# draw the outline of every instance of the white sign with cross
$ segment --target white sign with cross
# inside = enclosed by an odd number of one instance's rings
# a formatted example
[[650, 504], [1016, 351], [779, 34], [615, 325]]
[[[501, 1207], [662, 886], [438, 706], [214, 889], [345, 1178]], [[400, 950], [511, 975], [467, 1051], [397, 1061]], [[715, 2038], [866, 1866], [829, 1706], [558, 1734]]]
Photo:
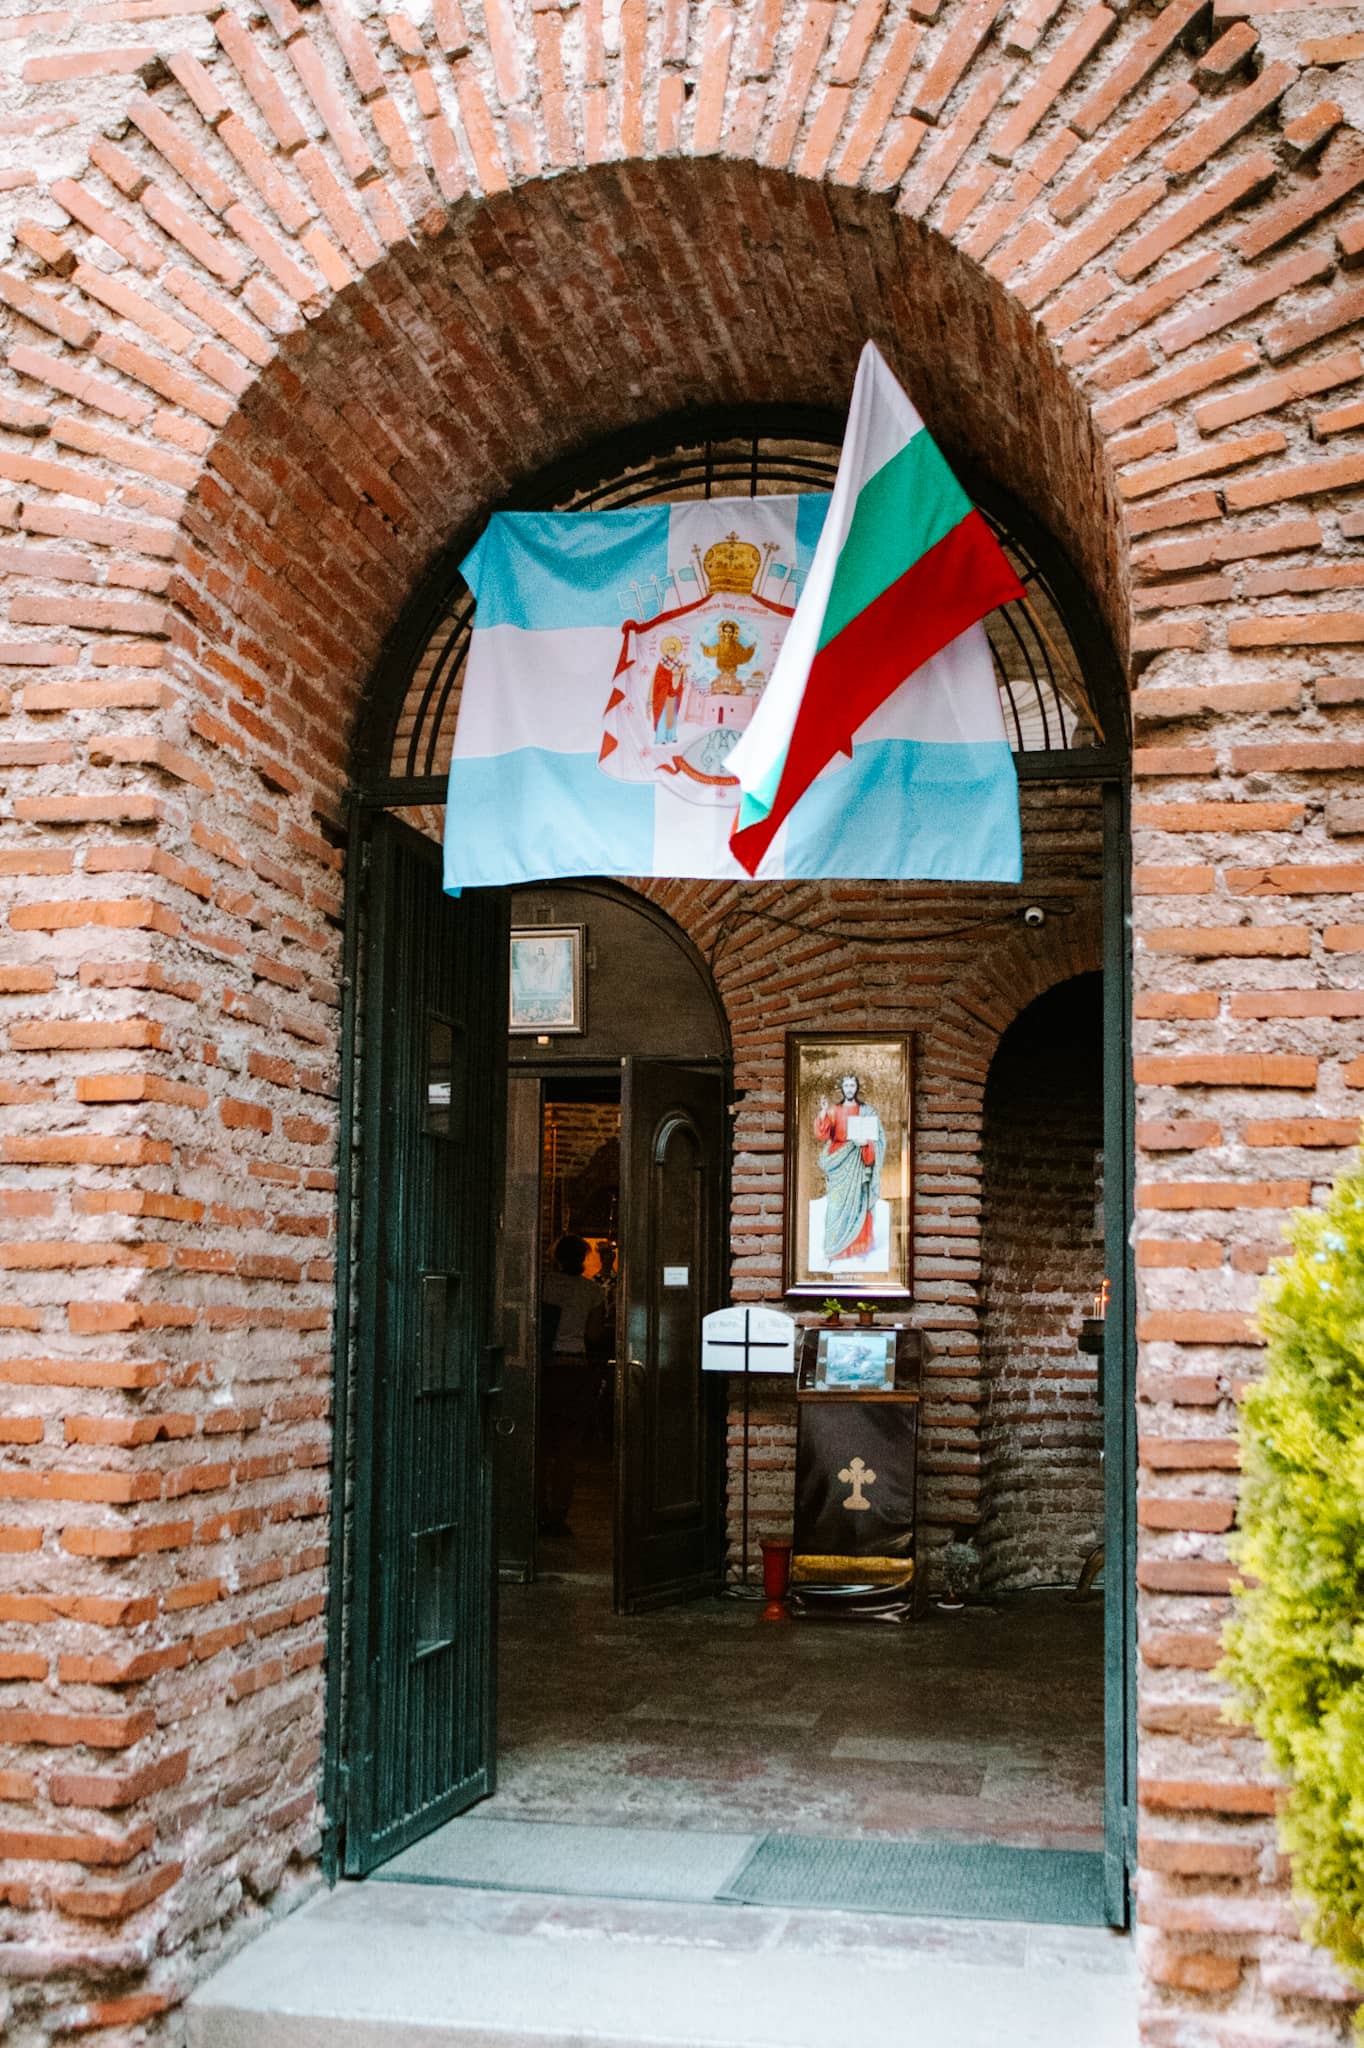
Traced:
[[714, 1311], [703, 1318], [702, 1370], [735, 1374], [793, 1374], [797, 1328], [794, 1318], [781, 1311], [762, 1306], [735, 1306]]

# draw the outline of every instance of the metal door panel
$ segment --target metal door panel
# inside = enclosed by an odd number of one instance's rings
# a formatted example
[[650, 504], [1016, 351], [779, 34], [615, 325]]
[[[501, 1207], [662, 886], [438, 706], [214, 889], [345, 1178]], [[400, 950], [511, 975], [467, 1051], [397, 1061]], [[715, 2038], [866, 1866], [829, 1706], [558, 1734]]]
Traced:
[[1134, 1267], [1130, 1233], [1133, 1210], [1134, 1109], [1130, 1027], [1131, 1005], [1130, 845], [1127, 792], [1120, 784], [1104, 785], [1104, 1189], [1106, 1268], [1110, 1289], [1102, 1358], [1105, 1494], [1104, 1622], [1105, 1634], [1105, 1905], [1111, 1925], [1126, 1926], [1136, 1861], [1135, 1587], [1136, 1541], [1134, 1478], [1136, 1468]]
[[492, 1484], [488, 1406], [497, 1357], [489, 1342], [504, 1113], [504, 1023], [497, 995], [505, 969], [505, 904], [490, 892], [471, 892], [456, 903], [442, 893], [438, 849], [395, 821], [381, 816], [370, 825], [366, 885], [353, 1519], [354, 1590], [349, 1641], [350, 1738], [344, 1869], [360, 1875], [491, 1789], [493, 1780], [493, 1656]]
[[504, 1578], [526, 1582], [534, 1577], [536, 1518], [535, 1457], [538, 1381], [542, 1132], [542, 1084], [538, 1078], [512, 1074], [508, 1081], [507, 1150], [502, 1229], [498, 1241], [498, 1297], [502, 1313], [503, 1385], [495, 1426], [499, 1573]]

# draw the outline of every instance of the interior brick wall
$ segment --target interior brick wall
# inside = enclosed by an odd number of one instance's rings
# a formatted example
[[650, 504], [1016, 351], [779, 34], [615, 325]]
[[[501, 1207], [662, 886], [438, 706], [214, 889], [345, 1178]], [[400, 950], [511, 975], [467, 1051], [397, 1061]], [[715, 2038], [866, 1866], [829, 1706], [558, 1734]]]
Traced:
[[[986, 1077], [1001, 1033], [1033, 994], [1101, 964], [1102, 815], [1096, 788], [1023, 787], [1024, 884], [1018, 888], [873, 883], [783, 884], [739, 891], [729, 885], [659, 882], [643, 885], [688, 933], [711, 964], [733, 1035], [736, 1107], [732, 1169], [731, 1286], [735, 1301], [783, 1302], [786, 1033], [790, 1031], [906, 1031], [914, 1038], [913, 1301], [898, 1312], [925, 1331], [932, 1353], [925, 1370], [920, 1466], [921, 1538], [930, 1557], [958, 1524], [980, 1520], [983, 1401], [980, 1321], [982, 1121]], [[750, 1471], [751, 1563], [762, 1534], [789, 1535], [791, 1527], [795, 1442], [793, 1397], [764, 1381]], [[735, 1391], [729, 1434], [729, 1544], [731, 1569], [740, 1565], [742, 1435]], [[1037, 931], [1021, 923], [1026, 901], [1045, 907], [1047, 922]], [[818, 1320], [815, 1299], [800, 1319]]]
[[[384, 635], [425, 566], [521, 478], [603, 434], [692, 404], [845, 398], [857, 346], [874, 335], [949, 448], [1007, 483], [1064, 545], [1094, 593], [1134, 680], [1140, 1674], [1140, 1940], [1145, 2048], [1318, 2048], [1347, 2038], [1351, 1994], [1299, 1938], [1257, 1745], [1225, 1717], [1215, 1675], [1236, 1498], [1235, 1398], [1260, 1357], [1248, 1310], [1289, 1208], [1317, 1197], [1355, 1144], [1364, 1071], [1364, 716], [1362, 576], [1360, 39], [1348, 15], [1250, 0], [664, 0], [403, 8], [117, 0], [5, 18], [0, 494], [3, 954], [0, 1619], [0, 1976], [16, 2042], [158, 2026], [210, 1958], [315, 1869], [327, 1517], [342, 803], [352, 738]], [[962, 963], [922, 1085], [929, 1147], [943, 1134], [927, 1281], [954, 1371], [973, 1311], [957, 1293], [978, 1191], [947, 1140], [959, 1070], [980, 1084], [1011, 993]], [[742, 991], [729, 998], [748, 1072], [742, 1120], [755, 1223], [736, 1276], [756, 1297], [770, 1286], [774, 1072]], [[850, 1015], [889, 1007], [877, 974], [846, 972]], [[854, 888], [817, 899], [821, 914], [868, 915]]]
[[978, 1542], [985, 1590], [1076, 1581], [1088, 1554], [1103, 1539], [1102, 1419], [1097, 1361], [1079, 1350], [1080, 1328], [1104, 1277], [1102, 983], [1088, 979], [1068, 982], [1034, 1000], [1004, 1034], [990, 1068], [984, 1101], [981, 1306], [984, 1407], [981, 1427], [982, 1503]]
[[548, 1103], [544, 1128], [542, 1163], [542, 1234], [549, 1245], [561, 1229], [573, 1227], [571, 1182], [588, 1166], [602, 1146], [619, 1140], [620, 1112], [619, 1104]]

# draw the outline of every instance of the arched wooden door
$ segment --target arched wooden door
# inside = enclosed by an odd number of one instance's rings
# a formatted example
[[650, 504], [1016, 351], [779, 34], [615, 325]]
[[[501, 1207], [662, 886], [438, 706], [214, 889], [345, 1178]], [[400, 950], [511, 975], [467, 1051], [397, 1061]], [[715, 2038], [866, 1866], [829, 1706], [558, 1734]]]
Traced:
[[535, 1495], [539, 1284], [545, 1253], [542, 1189], [544, 1106], [576, 1090], [575, 1099], [619, 1099], [621, 1107], [616, 1354], [614, 1600], [619, 1611], [656, 1605], [719, 1586], [723, 1559], [724, 1406], [722, 1388], [702, 1384], [699, 1319], [727, 1299], [729, 1042], [726, 1021], [709, 969], [693, 944], [654, 903], [617, 882], [585, 880], [517, 890], [511, 899], [512, 926], [577, 924], [585, 935], [586, 1029], [575, 1036], [511, 1038], [507, 1168], [498, 1252], [506, 1370], [497, 1426], [499, 1549], [502, 1576], [522, 1583], [536, 1576]]
[[622, 1093], [622, 1223], [617, 1342], [616, 1420], [617, 1428], [614, 1603], [618, 1612], [638, 1611], [718, 1588], [723, 1560], [724, 1390], [700, 1372], [702, 1318], [723, 1299], [726, 1199], [724, 1074], [713, 1069], [630, 1057], [624, 1062]]

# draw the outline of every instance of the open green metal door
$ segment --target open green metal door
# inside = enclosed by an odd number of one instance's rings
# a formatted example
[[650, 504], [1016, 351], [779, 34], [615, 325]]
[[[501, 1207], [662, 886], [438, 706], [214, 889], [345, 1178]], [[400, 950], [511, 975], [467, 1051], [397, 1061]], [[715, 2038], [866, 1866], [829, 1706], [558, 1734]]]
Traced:
[[1126, 1926], [1136, 1859], [1135, 1625], [1133, 1607], [1136, 1560], [1134, 1476], [1136, 1470], [1134, 1265], [1132, 1248], [1134, 1113], [1130, 1027], [1131, 1005], [1130, 846], [1127, 791], [1116, 782], [1104, 784], [1104, 1189], [1106, 1268], [1110, 1289], [1102, 1365], [1104, 1420], [1105, 1528], [1104, 1601], [1105, 1651], [1105, 1906], [1110, 1925]]
[[534, 1075], [514, 1074], [509, 1077], [502, 1229], [499, 1234], [497, 1299], [500, 1305], [503, 1358], [503, 1387], [496, 1420], [496, 1469], [499, 1577], [526, 1584], [535, 1576], [536, 1511], [536, 1442], [539, 1366], [539, 1304], [541, 1281], [541, 1229], [542, 1082]]
[[371, 822], [365, 847], [359, 1215], [351, 1557], [355, 1559], [348, 1662], [349, 1728], [344, 1870], [360, 1875], [492, 1789], [494, 1765], [493, 1670], [494, 1593], [490, 1407], [499, 1357], [490, 1337], [505, 1114], [506, 899], [480, 891], [453, 902], [442, 893], [438, 848], [383, 815]]

